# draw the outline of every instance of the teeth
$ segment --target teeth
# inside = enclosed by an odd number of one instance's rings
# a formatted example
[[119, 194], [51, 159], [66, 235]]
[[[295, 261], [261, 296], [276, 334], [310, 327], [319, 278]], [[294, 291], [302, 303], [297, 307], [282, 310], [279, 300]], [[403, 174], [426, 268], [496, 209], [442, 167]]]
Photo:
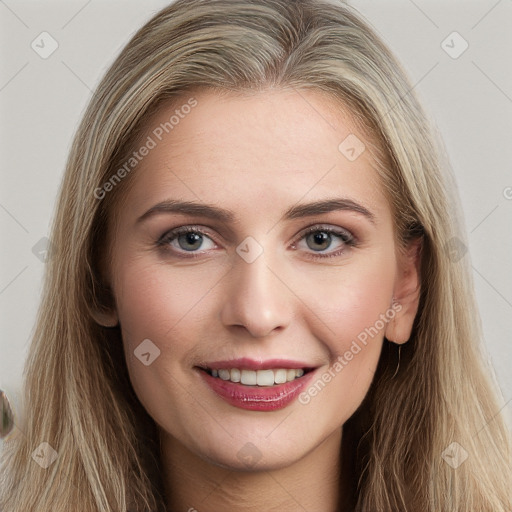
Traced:
[[241, 372], [241, 380], [240, 382], [245, 385], [256, 385], [257, 383], [257, 371], [243, 370]]
[[287, 370], [283, 369], [280, 369], [276, 371], [274, 376], [274, 380], [276, 384], [281, 384], [286, 382], [287, 380]]
[[257, 383], [258, 386], [270, 386], [274, 385], [274, 372], [271, 370], [264, 370], [255, 372], [256, 373]]
[[230, 380], [230, 371], [225, 369], [220, 369], [218, 372], [218, 376], [223, 380]]
[[275, 369], [252, 371], [254, 370], [242, 370], [235, 368], [230, 369], [225, 369], [211, 370], [212, 377], [217, 377], [223, 380], [250, 386], [272, 386], [275, 384], [281, 384], [292, 381], [304, 375], [304, 369]]

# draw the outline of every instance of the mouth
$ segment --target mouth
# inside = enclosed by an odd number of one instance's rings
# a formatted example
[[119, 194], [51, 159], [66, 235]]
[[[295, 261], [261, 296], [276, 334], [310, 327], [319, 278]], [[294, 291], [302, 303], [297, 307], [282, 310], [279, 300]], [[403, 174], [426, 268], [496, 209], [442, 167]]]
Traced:
[[209, 368], [202, 369], [211, 376], [211, 377], [240, 384], [244, 386], [250, 386], [269, 387], [292, 382], [302, 377], [313, 369], [310, 368], [300, 368], [296, 369], [288, 368], [280, 368], [260, 370], [254, 370], [235, 368], [221, 368], [217, 369]]
[[310, 381], [314, 371], [317, 369], [306, 364], [283, 360], [269, 360], [264, 362], [247, 359], [238, 359], [230, 361], [223, 361], [201, 365], [196, 367], [208, 388], [230, 405], [238, 408], [255, 411], [272, 411], [284, 408], [293, 402]]

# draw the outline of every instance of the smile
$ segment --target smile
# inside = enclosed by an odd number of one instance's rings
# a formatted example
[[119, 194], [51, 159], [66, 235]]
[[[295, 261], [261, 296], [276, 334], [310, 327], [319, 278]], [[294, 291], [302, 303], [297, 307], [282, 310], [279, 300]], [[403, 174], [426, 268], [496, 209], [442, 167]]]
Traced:
[[213, 377], [222, 379], [224, 381], [229, 381], [235, 383], [239, 383], [246, 386], [259, 386], [266, 387], [293, 381], [303, 376], [305, 372], [303, 369], [288, 369], [282, 368], [278, 369], [254, 370], [233, 368], [229, 369], [207, 369], [206, 371]]
[[314, 374], [315, 368], [302, 363], [280, 359], [261, 361], [245, 358], [205, 364], [196, 368], [201, 376], [203, 381], [214, 394], [232, 406], [237, 408], [255, 411], [273, 411], [285, 408], [292, 403], [301, 391], [307, 386]]

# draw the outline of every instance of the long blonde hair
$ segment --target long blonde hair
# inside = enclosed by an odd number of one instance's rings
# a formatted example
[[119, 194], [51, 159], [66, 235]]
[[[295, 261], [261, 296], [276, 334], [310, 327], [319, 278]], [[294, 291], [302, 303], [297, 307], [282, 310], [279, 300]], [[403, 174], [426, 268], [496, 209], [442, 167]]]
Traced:
[[[131, 152], [149, 116], [157, 110], [161, 102], [201, 87], [235, 91], [281, 87], [318, 89], [337, 98], [372, 135], [382, 150], [379, 172], [391, 202], [399, 243], [422, 236], [421, 300], [411, 339], [397, 352], [396, 345], [385, 341], [375, 378], [363, 404], [343, 427], [342, 462], [354, 477], [351, 485], [353, 509], [359, 512], [403, 511], [418, 512], [511, 512], [511, 447], [509, 431], [498, 411], [497, 388], [485, 363], [467, 256], [454, 259], [449, 244], [463, 239], [449, 172], [426, 117], [398, 63], [368, 25], [349, 6], [324, 0], [179, 0], [156, 15], [130, 41], [100, 83], [74, 139], [52, 225], [52, 249], [47, 266], [43, 294], [26, 369], [24, 421], [8, 443], [1, 478], [0, 509], [5, 512], [51, 512], [65, 510], [112, 512], [165, 509], [162, 487], [156, 427], [135, 396], [128, 377], [119, 328], [102, 328], [92, 318], [93, 311], [113, 305], [100, 271], [108, 241], [107, 224], [121, 202], [131, 176], [126, 177], [101, 199], [96, 191], [108, 181]], [[33, 461], [32, 452], [44, 441], [57, 451], [57, 459], [45, 469]], [[442, 457], [449, 446], [455, 447], [468, 458], [456, 469]]]

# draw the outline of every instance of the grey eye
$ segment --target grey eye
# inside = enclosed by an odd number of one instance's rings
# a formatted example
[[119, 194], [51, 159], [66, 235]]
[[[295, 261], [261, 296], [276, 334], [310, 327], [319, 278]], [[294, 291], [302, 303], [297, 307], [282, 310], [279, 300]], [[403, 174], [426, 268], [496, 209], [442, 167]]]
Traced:
[[177, 238], [178, 243], [180, 248], [186, 251], [192, 251], [196, 250], [200, 248], [203, 242], [203, 236], [198, 233], [190, 232], [188, 233], [180, 234]]
[[329, 248], [332, 242], [332, 235], [324, 231], [317, 231], [306, 236], [306, 242], [309, 248], [315, 251], [321, 251]]

